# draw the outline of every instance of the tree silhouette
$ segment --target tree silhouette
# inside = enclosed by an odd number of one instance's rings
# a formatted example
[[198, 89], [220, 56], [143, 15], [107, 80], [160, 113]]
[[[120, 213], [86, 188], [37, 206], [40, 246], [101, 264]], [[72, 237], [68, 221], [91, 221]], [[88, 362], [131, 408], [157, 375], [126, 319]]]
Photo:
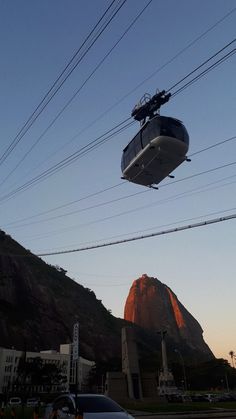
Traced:
[[235, 355], [234, 351], [231, 350], [229, 353], [230, 357], [231, 357], [232, 367], [235, 368], [234, 361]]
[[63, 365], [58, 365], [52, 362], [43, 362], [42, 358], [38, 357], [33, 358], [28, 360], [22, 358], [19, 363], [18, 370], [17, 384], [19, 390], [19, 387], [27, 387], [28, 390], [36, 385], [40, 385], [44, 387], [49, 393], [54, 385], [59, 386], [65, 384], [67, 381], [67, 376], [63, 372]]

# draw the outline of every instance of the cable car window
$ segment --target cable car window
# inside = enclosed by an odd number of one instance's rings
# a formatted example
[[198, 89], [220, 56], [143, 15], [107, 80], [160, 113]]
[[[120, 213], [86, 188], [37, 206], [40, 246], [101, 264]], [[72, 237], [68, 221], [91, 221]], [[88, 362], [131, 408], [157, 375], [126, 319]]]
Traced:
[[173, 118], [161, 117], [160, 135], [175, 138], [188, 144], [189, 142], [189, 138], [187, 132], [185, 128], [181, 122]]
[[130, 144], [130, 146], [126, 153], [125, 160], [125, 165], [127, 166], [135, 156], [135, 152], [134, 145]]
[[156, 117], [156, 118], [151, 119], [143, 129], [142, 132], [142, 141], [143, 149], [148, 144], [155, 138], [159, 136], [160, 136], [160, 117]]
[[123, 151], [123, 155], [121, 165], [122, 170], [129, 165], [129, 164], [135, 157], [138, 154], [142, 147], [141, 140], [141, 135], [139, 131], [138, 133], [133, 139], [125, 148]]
[[125, 167], [125, 163], [124, 152], [123, 153], [121, 163], [121, 169], [123, 173]]
[[132, 142], [134, 146], [135, 154], [136, 155], [137, 155], [139, 151], [140, 151], [142, 147], [141, 140], [141, 133], [139, 132], [134, 138]]
[[128, 157], [125, 153], [124, 158], [124, 167], [126, 167], [128, 163], [126, 162], [128, 162], [128, 158], [126, 157]]
[[130, 144], [128, 144], [123, 151], [123, 154], [121, 164], [122, 172], [126, 166], [127, 166], [129, 162], [129, 158]]

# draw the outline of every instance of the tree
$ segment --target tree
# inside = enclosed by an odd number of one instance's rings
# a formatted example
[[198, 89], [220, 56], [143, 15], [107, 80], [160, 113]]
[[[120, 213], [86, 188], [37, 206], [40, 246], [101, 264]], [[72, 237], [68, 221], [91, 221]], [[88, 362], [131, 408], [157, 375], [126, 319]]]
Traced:
[[232, 367], [235, 368], [234, 361], [235, 355], [234, 351], [231, 350], [229, 353], [230, 357], [231, 357]]
[[197, 365], [198, 366], [187, 367], [188, 382], [191, 390], [202, 390], [221, 389], [234, 388], [236, 384], [236, 369], [232, 368], [227, 360], [223, 359], [215, 359], [217, 358], [211, 360]]
[[56, 386], [61, 386], [67, 382], [67, 377], [62, 372], [62, 368], [61, 368], [57, 365], [53, 363], [46, 363], [48, 364], [43, 364], [42, 370], [41, 371], [42, 383], [47, 389], [50, 392], [53, 386], [58, 385]]
[[42, 358], [37, 357], [30, 359], [24, 359], [22, 356], [22, 360], [20, 360], [18, 368], [17, 387], [27, 387], [28, 391], [33, 388], [33, 386], [39, 385], [43, 386], [49, 393], [51, 391], [53, 386], [61, 386], [67, 382], [67, 376], [63, 372], [63, 365], [61, 366], [51, 362], [47, 363], [43, 362]]

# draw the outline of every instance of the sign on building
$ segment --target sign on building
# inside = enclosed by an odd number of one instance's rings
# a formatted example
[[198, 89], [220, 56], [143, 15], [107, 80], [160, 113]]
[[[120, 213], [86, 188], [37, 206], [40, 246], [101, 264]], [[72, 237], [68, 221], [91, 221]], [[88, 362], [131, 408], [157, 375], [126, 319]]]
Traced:
[[73, 361], [77, 361], [79, 357], [79, 324], [78, 322], [74, 324], [73, 329]]

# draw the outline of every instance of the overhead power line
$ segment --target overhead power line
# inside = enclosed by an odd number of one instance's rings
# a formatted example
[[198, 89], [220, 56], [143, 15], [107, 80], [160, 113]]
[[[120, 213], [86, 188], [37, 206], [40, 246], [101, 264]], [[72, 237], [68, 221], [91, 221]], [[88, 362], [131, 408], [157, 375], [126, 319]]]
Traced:
[[[136, 196], [146, 193], [151, 192], [151, 190], [147, 189], [131, 194], [130, 194], [107, 201], [96, 204], [80, 209], [75, 210], [65, 213], [54, 216], [49, 217], [41, 220], [35, 221], [29, 221], [29, 220], [38, 216], [45, 215], [53, 211], [64, 208], [69, 205], [80, 202], [84, 200], [95, 196], [99, 194], [117, 187], [125, 183], [123, 182], [112, 186], [97, 192], [98, 193], [91, 194], [85, 197], [57, 207], [53, 209], [43, 212], [33, 216], [24, 218], [20, 220], [6, 224], [4, 227], [11, 227], [20, 228], [31, 225], [51, 221], [57, 219], [62, 218], [82, 212], [108, 205], [112, 203], [127, 199]], [[197, 177], [207, 174], [229, 167], [236, 165], [236, 161], [219, 166], [181, 178], [161, 185], [158, 187], [161, 188], [170, 186], [173, 184], [188, 180]], [[124, 214], [135, 211], [134, 210], [130, 210]], [[25, 221], [28, 222], [18, 225], [17, 224]], [[163, 202], [171, 200], [168, 198]], [[141, 209], [146, 207], [146, 206], [139, 208]], [[109, 216], [108, 219], [114, 216]], [[117, 216], [122, 214], [118, 214]], [[219, 143], [216, 144], [219, 145]]]
[[[60, 209], [62, 209], [75, 204], [86, 200], [96, 196], [104, 193], [113, 189], [121, 186], [125, 184], [124, 180], [122, 182], [110, 186], [106, 188], [104, 188], [95, 192], [80, 198], [76, 200], [70, 201], [64, 204], [57, 206], [45, 211], [42, 211], [36, 214], [13, 221], [7, 224], [5, 224], [5, 227], [11, 226], [26, 221], [28, 221], [34, 218], [45, 215], [49, 214]], [[198, 150], [195, 152], [189, 155], [189, 157], [192, 157], [206, 151], [227, 143], [231, 141], [236, 140], [236, 136], [233, 136], [226, 139], [217, 142], [205, 148]], [[146, 192], [150, 192], [149, 188]], [[164, 186], [165, 185], [160, 185], [160, 187]], [[133, 196], [135, 194], [133, 194], [129, 196]], [[171, 183], [169, 181], [169, 183], [167, 185]]]
[[[171, 203], [174, 201], [181, 199], [201, 193], [209, 192], [209, 191], [230, 185], [236, 181], [225, 184], [207, 188], [209, 184], [176, 194], [163, 199], [158, 200], [152, 203], [148, 203], [144, 205], [130, 209], [111, 215], [106, 216], [102, 218], [96, 219], [79, 225], [75, 225], [68, 227], [66, 227], [52, 231], [33, 237], [34, 239], [41, 238], [52, 237], [52, 235], [59, 235], [65, 232], [72, 231], [78, 228], [82, 228], [93, 225], [112, 220], [119, 217], [123, 217], [144, 210], [150, 210], [150, 208], [161, 205]], [[16, 228], [21, 228], [26, 226], [24, 225], [15, 227]], [[144, 192], [149, 192], [145, 190]]]
[[[132, 118], [127, 118], [127, 120], [123, 121], [105, 133], [95, 139], [91, 141], [86, 145], [82, 147], [78, 150], [62, 160], [40, 174], [36, 176], [29, 181], [14, 190], [14, 194], [29, 189], [31, 186], [40, 182], [43, 180], [48, 178], [59, 171], [70, 165], [75, 161], [83, 157], [103, 144], [133, 125], [135, 122], [129, 120]], [[124, 123], [129, 122], [122, 126]], [[12, 196], [10, 192], [10, 197]], [[0, 200], [1, 203], [1, 197]]]
[[43, 211], [37, 214], [17, 220], [7, 224], [7, 225], [4, 226], [9, 226], [13, 224], [13, 225], [19, 222], [27, 221], [31, 219], [35, 218], [39, 216], [45, 215], [58, 210], [61, 209], [65, 208], [74, 204], [88, 199], [94, 197], [121, 186], [125, 184], [124, 183], [123, 181], [119, 183], [100, 190], [96, 192], [90, 194], [80, 198], [58, 206], [45, 211]]
[[[19, 187], [0, 198], [0, 202], [9, 199], [18, 193], [27, 189], [37, 183], [52, 175], [60, 170], [76, 161], [80, 157], [90, 152], [95, 148], [99, 146], [111, 138], [122, 130], [127, 127], [122, 127], [106, 139], [101, 141], [100, 138], [117, 128], [130, 121], [131, 117], [130, 117], [106, 132], [106, 133], [92, 141], [88, 144], [80, 149], [45, 171]], [[187, 87], [193, 82], [204, 76], [206, 72], [213, 70], [214, 66], [218, 65], [230, 57], [234, 53], [236, 52], [236, 49], [233, 49], [232, 51], [207, 68], [201, 73], [188, 82], [173, 94], [173, 97], [179, 93], [182, 90]], [[229, 45], [236, 41], [236, 38], [222, 48], [216, 53], [211, 57], [215, 57], [219, 52], [223, 50]], [[190, 73], [193, 74], [198, 68], [203, 66], [205, 62], [199, 66]], [[131, 124], [135, 122], [133, 121], [126, 125], [128, 128]], [[178, 86], [176, 82], [174, 86]], [[189, 76], [189, 73], [184, 79]]]
[[223, 47], [207, 59], [181, 79], [165, 91], [168, 92], [169, 92], [172, 90], [184, 81], [190, 76], [200, 69], [201, 68], [208, 63], [214, 58], [218, 56], [219, 54], [225, 50], [230, 46], [236, 41], [236, 38], [233, 39], [233, 40], [228, 43]]
[[215, 216], [220, 214], [222, 216], [223, 213], [235, 211], [236, 209], [235, 207], [231, 208], [225, 209], [224, 210], [215, 211], [208, 213], [203, 214], [193, 217], [191, 217], [180, 220], [173, 222], [171, 222], [160, 225], [154, 227], [154, 226], [144, 229], [136, 231], [131, 231], [126, 233], [113, 235], [108, 237], [95, 240], [91, 240], [86, 242], [80, 243], [80, 245], [76, 244], [63, 246], [54, 247], [53, 249], [44, 249], [36, 252], [36, 251], [33, 253], [38, 253], [55, 252], [56, 250], [63, 249], [66, 247], [69, 248], [73, 248], [84, 245], [93, 244], [106, 241], [108, 240], [115, 239], [122, 237], [124, 238], [125, 237], [136, 234], [140, 234], [148, 231], [152, 231], [156, 229], [164, 228], [176, 225], [180, 223], [185, 223], [191, 221], [192, 221], [206, 217]]
[[[98, 145], [102, 144], [121, 132], [125, 129], [134, 124], [134, 121], [131, 121], [131, 116], [125, 120], [119, 123], [112, 128], [107, 131], [103, 134], [95, 139], [91, 141], [86, 145], [82, 147], [78, 150], [62, 160], [40, 174], [36, 176], [14, 190], [0, 198], [0, 202], [7, 199], [7, 200], [12, 197], [16, 194], [23, 191], [27, 189], [33, 185], [47, 178], [63, 168], [69, 165], [85, 154], [89, 151], [95, 149]], [[126, 123], [129, 121], [130, 121], [127, 125]]]
[[43, 111], [74, 70], [82, 60], [113, 19], [119, 11], [123, 6], [127, 0], [124, 0], [116, 6], [110, 17], [103, 26], [98, 32], [90, 44], [82, 55], [74, 64], [64, 78], [63, 77], [68, 69], [84, 46], [89, 39], [93, 34], [99, 25], [114, 3], [114, 0], [113, 0], [107, 8], [97, 23], [90, 32], [82, 44], [70, 60], [69, 62], [61, 73], [35, 109], [18, 133], [14, 138], [8, 147], [5, 151], [0, 158], [0, 165], [4, 162], [11, 153]]
[[[75, 229], [87, 227], [88, 225], [92, 225], [96, 224], [116, 218], [121, 216], [125, 216], [129, 214], [147, 209], [150, 210], [150, 208], [161, 205], [171, 203], [174, 201], [191, 196], [201, 193], [205, 193], [215, 189], [223, 188], [223, 187], [231, 185], [236, 181], [225, 183], [221, 185], [216, 185], [225, 181], [236, 177], [236, 175], [231, 175], [216, 181], [210, 182], [206, 184], [172, 195], [166, 198], [160, 199], [154, 202], [150, 203], [131, 209], [112, 215], [107, 216], [102, 218], [87, 222], [83, 224], [70, 226], [64, 228], [51, 231], [46, 231], [48, 232], [43, 234], [27, 237], [33, 240], [44, 239], [48, 237], [50, 238], [54, 235], [59, 235], [65, 232], [71, 231], [75, 231]], [[181, 220], [183, 222], [201, 218], [218, 214], [225, 212], [234, 211], [236, 208], [230, 208], [230, 209], [213, 212], [209, 214], [205, 214], [197, 217], [193, 217], [189, 219]], [[21, 228], [26, 226], [26, 224], [14, 226], [16, 228]], [[162, 227], [177, 224], [172, 222], [168, 224], [163, 225]], [[145, 230], [141, 230], [142, 232], [145, 231], [152, 230], [157, 227], [152, 227]], [[120, 234], [111, 238], [124, 236], [125, 234]], [[147, 193], [151, 191], [149, 189], [142, 192]], [[128, 232], [125, 236], [135, 233]], [[96, 240], [97, 242], [102, 240]]]
[[157, 232], [125, 239], [114, 241], [96, 245], [84, 247], [77, 248], [77, 249], [57, 251], [58, 252], [40, 253], [35, 256], [40, 257], [72, 253], [101, 248], [108, 247], [120, 244], [123, 244], [136, 241], [145, 239], [159, 236], [182, 231], [189, 230], [195, 228], [211, 225], [225, 221], [231, 220], [236, 218], [236, 213], [226, 216], [213, 219], [192, 224], [183, 226]]
[[[111, 111], [124, 100], [128, 97], [146, 82], [149, 80], [166, 67], [174, 61], [187, 50], [197, 43], [200, 40], [204, 37], [230, 16], [236, 11], [236, 7], [227, 13], [206, 30], [190, 42], [170, 59], [163, 64], [159, 67], [152, 73], [135, 87], [116, 102], [112, 105], [98, 117], [78, 133], [74, 135], [71, 139], [61, 146], [56, 152], [56, 153], [60, 150], [66, 147], [72, 141], [83, 133]], [[55, 155], [55, 152], [48, 157], [49, 158]], [[47, 159], [43, 162], [47, 161]]]
[[[40, 223], [51, 221], [56, 219], [65, 218], [65, 217], [80, 213], [81, 212], [86, 212], [89, 210], [102, 207], [107, 205], [127, 199], [136, 196], [146, 193], [151, 191], [148, 189], [146, 189], [132, 194], [130, 194], [104, 202], [99, 203], [85, 208], [79, 209], [66, 213], [46, 218], [41, 220], [28, 222], [24, 224], [17, 225], [13, 225], [13, 227], [17, 228], [19, 227], [23, 227], [35, 224], [42, 224]], [[9, 226], [12, 226], [11, 222]]]
[[199, 150], [189, 155], [189, 157], [192, 157], [201, 153], [209, 150], [219, 146], [223, 144], [227, 143], [236, 139], [236, 136], [231, 136], [233, 137], [230, 137], [226, 139], [220, 141], [209, 146]]
[[172, 98], [174, 97], [183, 91], [188, 87], [190, 86], [203, 77], [211, 71], [216, 68], [230, 58], [236, 53], [236, 48], [234, 48], [210, 66], [206, 69], [196, 76], [191, 80], [184, 85], [182, 86], [176, 91], [172, 94]]
[[119, 104], [133, 93], [140, 87], [165, 68], [170, 64], [173, 62], [187, 50], [193, 46], [194, 45], [207, 34], [217, 27], [217, 26], [230, 16], [236, 11], [236, 7], [231, 10], [225, 15], [206, 30], [190, 42], [183, 48], [171, 58], [164, 63], [164, 64], [159, 67], [152, 73], [135, 87], [130, 91], [126, 94], [113, 105], [111, 106], [102, 114], [91, 123], [89, 125], [86, 129], [91, 127], [91, 126]]
[[101, 66], [108, 57], [134, 25], [144, 12], [153, 0], [149, 0], [148, 2], [133, 20], [126, 30], [123, 33], [110, 50], [105, 55], [95, 67], [94, 69], [81, 85], [74, 93], [72, 96], [57, 114], [51, 122], [43, 132], [32, 145], [30, 148], [11, 171], [3, 180], [0, 185], [4, 184], [5, 182], [15, 171], [36, 146], [55, 123], [74, 100], [88, 82]]
[[236, 161], [232, 161], [234, 162], [227, 163], [223, 165], [219, 166], [196, 173], [189, 176], [184, 177], [167, 183], [167, 184], [160, 185], [160, 187], [166, 187], [167, 185], [171, 185], [177, 183], [194, 178], [203, 175], [214, 172], [215, 171], [221, 170], [221, 169], [229, 167], [236, 165]]
[[137, 236], [130, 238], [113, 241], [107, 242], [100, 244], [82, 247], [74, 249], [57, 251], [51, 252], [43, 252], [35, 254], [14, 254], [7, 252], [1, 252], [0, 255], [3, 256], [10, 256], [27, 258], [30, 257], [35, 257], [35, 256], [39, 257], [52, 256], [56, 255], [73, 253], [91, 250], [122, 244], [126, 244], [127, 243], [154, 237], [161, 236], [178, 232], [206, 226], [216, 224], [222, 222], [231, 220], [236, 219], [236, 213], [227, 216], [223, 216], [216, 218], [192, 224], [185, 225], [180, 227], [173, 228], [152, 233], [144, 235]]
[[[212, 30], [219, 24], [223, 21], [233, 13], [235, 12], [236, 8], [234, 8], [230, 11], [219, 20], [218, 21], [199, 36], [192, 41], [184, 48], [175, 55], [172, 59], [168, 61], [162, 66], [155, 71], [152, 75], [152, 76], [161, 70], [175, 59], [190, 47]], [[32, 150], [37, 143], [41, 140], [42, 136], [44, 136], [49, 128], [51, 127], [51, 123], [50, 125], [37, 140], [34, 144], [30, 149], [18, 163], [15, 167], [2, 182], [0, 185], [1, 186], [9, 177], [19, 166], [25, 158]], [[66, 70], [69, 65], [73, 60], [76, 55], [77, 55], [81, 48], [74, 54], [74, 55], [70, 61], [65, 69]], [[63, 71], [49, 91], [51, 90], [63, 74], [64, 70]], [[106, 10], [105, 12], [98, 22], [93, 30], [96, 28], [106, 13]], [[150, 78], [145, 79], [138, 87], [141, 85]], [[107, 10], [109, 10], [109, 9], [114, 2], [114, 0], [110, 5]], [[90, 35], [90, 33], [84, 42], [85, 43], [86, 42]], [[43, 101], [46, 96], [47, 98], [47, 94], [46, 94], [42, 101]], [[146, 7], [150, 4], [148, 3]], [[84, 45], [83, 43], [81, 47]]]
[[195, 38], [182, 49], [171, 58], [164, 63], [164, 64], [157, 68], [157, 69], [141, 82], [127, 94], [120, 99], [116, 104], [112, 106], [109, 110], [112, 109], [118, 104], [134, 92], [146, 82], [148, 81], [158, 73], [165, 68], [174, 61], [186, 51], [194, 45], [207, 34], [217, 27], [217, 26], [230, 16], [236, 11], [236, 7], [231, 10], [225, 15], [206, 30], [198, 36]]

